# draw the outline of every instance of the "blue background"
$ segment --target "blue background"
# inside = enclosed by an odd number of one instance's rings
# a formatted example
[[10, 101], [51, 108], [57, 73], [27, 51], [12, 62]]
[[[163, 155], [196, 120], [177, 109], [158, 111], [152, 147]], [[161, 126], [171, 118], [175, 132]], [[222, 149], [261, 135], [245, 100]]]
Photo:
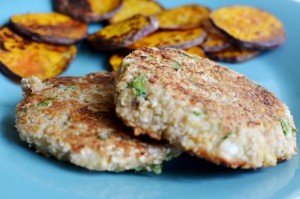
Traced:
[[[170, 198], [174, 199], [189, 198], [280, 198], [300, 198], [300, 184], [299, 161], [298, 155], [294, 156], [292, 160], [281, 163], [275, 167], [255, 170], [233, 170], [213, 165], [199, 159], [195, 159], [185, 155], [164, 165], [164, 173], [158, 176], [152, 174], [128, 172], [115, 174], [102, 172], [92, 172], [52, 158], [48, 158], [36, 153], [21, 142], [14, 127], [15, 113], [15, 106], [22, 97], [20, 86], [8, 79], [0, 72], [0, 198], [53, 198], [57, 199], [68, 198], [76, 199], [83, 198], [113, 198], [117, 199], [128, 198], [148, 199], [153, 198]], [[299, 113], [300, 90], [298, 82], [300, 78], [300, 64], [299, 45], [300, 27], [299, 23], [300, 15], [300, 4], [287, 0], [213, 0], [191, 1], [179, 0], [175, 1], [169, 0], [161, 0], [162, 5], [168, 8], [179, 5], [190, 3], [199, 3], [214, 9], [222, 6], [238, 4], [251, 5], [262, 8], [272, 13], [280, 19], [285, 26], [288, 37], [286, 44], [281, 48], [263, 54], [251, 61], [241, 64], [223, 64], [246, 75], [251, 79], [261, 84], [273, 92], [289, 106], [291, 110], [298, 128], [300, 128]], [[80, 45], [78, 55], [70, 67], [62, 76], [71, 75], [82, 75], [92, 72], [110, 69], [107, 63], [107, 55], [89, 51], [84, 45]], [[32, 0], [28, 1], [18, 0], [0, 0], [0, 24], [6, 23], [11, 15], [18, 13], [51, 11], [50, 0]], [[95, 24], [90, 27], [90, 33], [95, 31], [101, 26]]]

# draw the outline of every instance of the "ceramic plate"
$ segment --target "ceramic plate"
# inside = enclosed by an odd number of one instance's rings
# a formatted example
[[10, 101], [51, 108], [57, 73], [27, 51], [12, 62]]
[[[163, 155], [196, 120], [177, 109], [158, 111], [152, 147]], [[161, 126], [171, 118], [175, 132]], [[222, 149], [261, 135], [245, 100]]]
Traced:
[[[215, 166], [198, 159], [184, 156], [164, 165], [164, 173], [158, 176], [153, 174], [128, 172], [119, 174], [100, 172], [92, 172], [52, 158], [47, 158], [34, 152], [21, 142], [14, 127], [15, 117], [15, 107], [22, 96], [20, 86], [6, 78], [3, 74], [0, 74], [0, 192], [0, 198], [31, 198], [56, 199], [103, 198], [107, 199], [134, 198], [144, 199], [157, 198], [165, 199], [202, 198], [251, 198], [255, 199], [262, 198], [300, 198], [300, 177], [298, 156], [294, 156], [291, 160], [281, 163], [275, 167], [255, 170], [233, 170]], [[287, 0], [222, 0], [204, 0], [200, 1], [178, 0], [162, 0], [161, 2], [166, 8], [191, 3], [200, 3], [213, 9], [227, 5], [239, 4], [256, 6], [272, 13], [282, 21], [286, 29], [288, 38], [284, 46], [271, 52], [265, 53], [251, 61], [241, 64], [224, 64], [246, 75], [251, 79], [261, 84], [273, 92], [289, 106], [294, 117], [296, 124], [300, 129], [300, 88], [299, 84], [300, 74], [300, 58], [299, 54], [300, 42], [300, 4], [295, 1]], [[110, 70], [106, 56], [90, 51], [81, 44], [78, 55], [70, 67], [62, 76], [71, 75], [83, 75], [87, 73], [104, 70]], [[0, 23], [5, 24], [11, 15], [19, 13], [36, 12], [51, 11], [51, 3], [47, 0], [32, 0], [28, 1], [18, 0], [0, 0]], [[101, 26], [94, 25], [89, 28], [91, 33]]]

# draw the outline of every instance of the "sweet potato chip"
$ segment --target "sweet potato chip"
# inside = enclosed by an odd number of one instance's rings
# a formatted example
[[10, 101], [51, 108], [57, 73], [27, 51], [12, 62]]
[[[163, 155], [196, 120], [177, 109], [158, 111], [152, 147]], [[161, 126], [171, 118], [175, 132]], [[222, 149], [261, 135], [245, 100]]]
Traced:
[[213, 53], [206, 53], [207, 57], [213, 60], [218, 61], [229, 63], [237, 63], [244, 62], [256, 57], [258, 54], [259, 56], [260, 51], [248, 50], [243, 49], [239, 49], [231, 47], [222, 51]]
[[86, 37], [87, 31], [87, 25], [79, 21], [74, 20], [67, 16], [57, 13], [32, 13], [28, 14], [13, 15], [10, 19], [11, 27], [17, 32], [26, 36], [35, 41], [55, 44], [68, 45], [72, 44]]
[[206, 34], [202, 28], [194, 28], [196, 29], [178, 30], [163, 30], [155, 32], [149, 35], [129, 46], [128, 48], [133, 50], [144, 47], [151, 47], [164, 48], [169, 47], [183, 49], [189, 48], [198, 45], [202, 43], [205, 38]]
[[2, 72], [11, 77], [18, 79], [21, 77], [28, 77], [34, 75], [42, 79], [46, 79], [51, 78], [56, 76], [65, 70], [70, 62], [75, 57], [77, 49], [76, 49], [75, 45], [69, 46], [62, 46], [40, 43], [35, 42], [31, 41], [25, 39], [13, 32], [7, 27], [0, 28], [0, 68]]
[[163, 9], [163, 7], [158, 3], [152, 0], [124, 0], [124, 3], [121, 9], [115, 15], [111, 17], [109, 21], [110, 23], [114, 23], [130, 18], [135, 15], [141, 14], [146, 16], [150, 16], [158, 13], [162, 11]]
[[89, 23], [93, 22], [97, 22], [109, 19], [112, 16], [120, 9], [121, 9], [123, 2], [123, 0], [53, 0], [54, 5], [53, 6], [55, 11], [68, 15], [76, 19]]
[[210, 9], [206, 7], [199, 5], [186, 5], [163, 11], [156, 15], [159, 21], [161, 30], [162, 29], [184, 29], [195, 28], [201, 26], [205, 20], [206, 21], [209, 17]]
[[213, 26], [209, 20], [208, 19], [205, 23], [204, 21], [204, 30], [206, 31], [207, 35], [207, 36], [204, 42], [200, 45], [202, 49], [206, 52], [218, 52], [223, 50], [231, 46], [229, 39], [225, 36], [217, 29]]
[[265, 11], [253, 7], [247, 6], [231, 6], [218, 9], [211, 13], [210, 18], [214, 25], [234, 40], [241, 46], [248, 49], [269, 49], [277, 47], [283, 44], [286, 38], [284, 28], [281, 22], [275, 17], [269, 13]]
[[137, 15], [130, 18], [120, 22], [113, 24], [109, 25], [105, 27], [96, 33], [88, 37], [88, 42], [94, 49], [99, 50], [112, 50], [117, 49], [128, 46], [142, 38], [158, 29], [158, 20], [154, 17], [149, 17], [141, 15]]
[[109, 58], [109, 62], [113, 70], [116, 71], [119, 69], [120, 65], [125, 57], [127, 55], [123, 54], [115, 54], [113, 55]]
[[186, 49], [185, 50], [186, 52], [191, 54], [196, 55], [202, 58], [206, 58], [206, 56], [204, 52], [200, 47], [196, 46]]

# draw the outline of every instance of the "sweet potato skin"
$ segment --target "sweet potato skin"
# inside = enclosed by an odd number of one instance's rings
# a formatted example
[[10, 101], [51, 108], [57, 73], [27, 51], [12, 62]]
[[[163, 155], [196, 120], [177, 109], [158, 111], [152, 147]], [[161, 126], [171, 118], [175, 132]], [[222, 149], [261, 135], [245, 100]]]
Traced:
[[133, 50], [144, 47], [171, 48], [184, 49], [192, 47], [201, 44], [204, 40], [206, 36], [206, 35], [205, 31], [201, 28], [194, 28], [196, 29], [178, 30], [161, 30], [153, 33], [136, 42], [129, 46], [127, 47], [132, 50]]
[[207, 57], [215, 61], [217, 61], [229, 63], [238, 63], [245, 62], [252, 59], [256, 57], [260, 54], [260, 51], [248, 50], [231, 47], [232, 48], [229, 48], [219, 52], [210, 53], [206, 53]]
[[273, 15], [263, 10], [248, 6], [229, 6], [227, 7], [220, 8], [214, 11], [210, 15], [210, 20], [214, 26], [229, 38], [237, 45], [242, 48], [252, 50], [266, 50], [275, 48], [283, 45], [286, 39], [286, 35], [283, 24]]
[[225, 34], [224, 36], [218, 29], [213, 26], [209, 20], [207, 20], [206, 22], [205, 20], [203, 27], [207, 34], [207, 36], [205, 40], [200, 46], [206, 53], [218, 52], [226, 49], [230, 47], [231, 46], [230, 39], [227, 38]]
[[[73, 18], [87, 23], [100, 22], [108, 19], [117, 13], [121, 8], [123, 4], [123, 0], [114, 0], [108, 1], [102, 0], [53, 0], [53, 7], [55, 11], [65, 14], [72, 17]], [[99, 9], [98, 5], [102, 5], [103, 4], [109, 7], [107, 10], [99, 10]]]
[[105, 27], [98, 32], [88, 37], [88, 41], [91, 46], [96, 50], [113, 50], [122, 48], [126, 47], [139, 40], [158, 29], [158, 22], [155, 16], [151, 16], [149, 17], [141, 15], [136, 15], [131, 18]]
[[75, 45], [67, 46], [62, 46], [39, 43], [25, 39], [19, 35], [13, 32], [7, 27], [2, 27], [0, 30], [0, 70], [5, 74], [17, 80], [19, 80], [24, 77], [28, 77], [33, 75], [43, 80], [54, 77], [63, 72], [67, 68], [69, 64], [76, 55], [77, 50]]
[[28, 14], [15, 15], [10, 18], [10, 27], [15, 31], [35, 41], [61, 45], [70, 45], [75, 43], [83, 39], [87, 36], [87, 25], [79, 21], [74, 20], [67, 16], [57, 13], [32, 13]]

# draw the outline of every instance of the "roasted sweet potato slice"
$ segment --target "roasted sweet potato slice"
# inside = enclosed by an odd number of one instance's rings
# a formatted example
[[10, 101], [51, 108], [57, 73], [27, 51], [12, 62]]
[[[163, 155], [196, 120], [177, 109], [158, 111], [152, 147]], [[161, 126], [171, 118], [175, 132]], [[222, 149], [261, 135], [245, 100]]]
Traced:
[[42, 79], [46, 79], [51, 78], [56, 76], [65, 70], [70, 62], [74, 58], [77, 51], [75, 45], [67, 46], [61, 46], [35, 42], [31, 41], [25, 39], [13, 32], [7, 27], [2, 27], [0, 30], [0, 68], [2, 72], [11, 77], [18, 79], [22, 77], [28, 77], [34, 75]]
[[32, 13], [26, 14], [15, 15], [10, 18], [10, 22], [11, 26], [15, 31], [28, 37], [32, 40], [40, 42], [52, 43], [53, 44], [68, 45], [73, 44], [78, 41], [86, 37], [87, 33], [87, 25], [79, 21], [74, 20], [68, 16], [57, 13]]
[[271, 14], [267, 12], [253, 7], [247, 6], [231, 6], [227, 7], [223, 7], [216, 10], [211, 13], [210, 19], [217, 28], [223, 32], [232, 39], [238, 44], [242, 47], [249, 49], [269, 49], [277, 47], [283, 44], [286, 37], [284, 28], [282, 24], [276, 17]]
[[202, 49], [206, 52], [210, 53], [211, 52], [218, 52], [230, 47], [230, 40], [225, 36], [217, 29], [213, 26], [209, 20], [207, 20], [206, 22], [205, 20], [203, 27], [207, 34], [207, 36], [204, 42], [200, 45]]
[[231, 47], [222, 51], [213, 53], [206, 53], [207, 57], [213, 60], [218, 61], [229, 63], [238, 63], [247, 61], [254, 58], [258, 55], [259, 55], [260, 51], [248, 50]]
[[133, 50], [136, 49], [144, 47], [151, 47], [164, 48], [169, 47], [183, 49], [190, 48], [190, 47], [198, 45], [202, 43], [206, 36], [206, 35], [205, 31], [201, 28], [193, 28], [195, 29], [179, 30], [163, 30], [155, 32], [149, 35], [129, 46], [128, 48]]
[[162, 29], [184, 29], [195, 28], [201, 26], [204, 22], [208, 20], [210, 12], [210, 9], [206, 7], [199, 5], [186, 5], [163, 11], [156, 15], [159, 21], [161, 30]]
[[89, 44], [96, 50], [112, 50], [121, 48], [126, 47], [158, 29], [158, 20], [154, 17], [149, 17], [141, 15], [137, 15], [130, 18], [120, 22], [106, 26], [95, 34], [89, 36], [88, 39]]
[[119, 69], [120, 65], [125, 57], [126, 55], [127, 54], [123, 54], [119, 53], [120, 54], [113, 54], [109, 59], [109, 63], [114, 71], [117, 71]]
[[124, 3], [122, 7], [115, 15], [110, 18], [109, 22], [112, 23], [116, 23], [123, 20], [130, 18], [133, 16], [140, 14], [147, 16], [150, 16], [158, 13], [162, 11], [163, 9], [163, 7], [158, 3], [152, 0], [124, 0]]
[[109, 19], [112, 16], [120, 9], [121, 9], [123, 2], [123, 0], [53, 0], [53, 4], [54, 10], [70, 16], [76, 19], [89, 23], [93, 22], [97, 22]]
[[202, 58], [206, 58], [206, 56], [204, 52], [201, 48], [197, 46], [193, 46], [193, 47], [186, 49], [185, 50], [186, 52], [191, 54], [196, 55]]

